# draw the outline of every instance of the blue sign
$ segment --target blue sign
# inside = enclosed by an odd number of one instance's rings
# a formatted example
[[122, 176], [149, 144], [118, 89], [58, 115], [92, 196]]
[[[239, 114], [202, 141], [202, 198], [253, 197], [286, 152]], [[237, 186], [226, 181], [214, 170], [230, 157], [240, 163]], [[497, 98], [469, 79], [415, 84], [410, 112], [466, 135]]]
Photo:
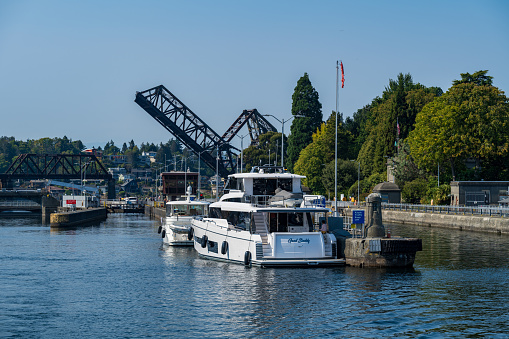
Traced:
[[354, 210], [353, 209], [352, 224], [363, 224], [365, 223], [365, 219], [364, 210]]

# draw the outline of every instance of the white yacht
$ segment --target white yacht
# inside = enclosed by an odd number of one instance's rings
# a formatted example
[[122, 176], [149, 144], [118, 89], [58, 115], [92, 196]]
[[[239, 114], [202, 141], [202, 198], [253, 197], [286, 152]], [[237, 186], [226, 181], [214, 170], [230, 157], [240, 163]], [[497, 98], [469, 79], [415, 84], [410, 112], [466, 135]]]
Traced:
[[207, 215], [209, 202], [192, 200], [191, 195], [188, 193], [185, 200], [181, 201], [171, 201], [166, 204], [166, 216], [157, 232], [162, 234], [163, 242], [169, 245], [188, 246], [192, 246], [193, 242], [190, 230], [192, 220], [196, 218], [201, 218]]
[[337, 241], [332, 233], [322, 233], [318, 231], [318, 216], [326, 218], [330, 210], [325, 207], [325, 199], [322, 197], [302, 195], [301, 182], [302, 176], [285, 172], [282, 167], [260, 166], [253, 169], [251, 173], [239, 173], [230, 175], [226, 188], [229, 192], [222, 196], [219, 202], [212, 203], [209, 207], [209, 217], [193, 220], [190, 235], [194, 240], [194, 247], [201, 256], [206, 258], [240, 263], [247, 266], [256, 265], [264, 267], [273, 266], [317, 266], [344, 265], [345, 261], [337, 256]]

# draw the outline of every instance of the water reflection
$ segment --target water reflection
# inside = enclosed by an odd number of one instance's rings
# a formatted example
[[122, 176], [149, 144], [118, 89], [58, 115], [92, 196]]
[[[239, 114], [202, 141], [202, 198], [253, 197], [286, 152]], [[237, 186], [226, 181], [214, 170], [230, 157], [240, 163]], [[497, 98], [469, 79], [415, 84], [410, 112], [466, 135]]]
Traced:
[[27, 337], [64, 337], [79, 328], [81, 337], [193, 337], [338, 337], [503, 337], [509, 333], [509, 280], [508, 256], [509, 237], [497, 235], [392, 225], [393, 234], [422, 238], [424, 250], [417, 253], [415, 269], [407, 270], [344, 267], [340, 268], [248, 268], [244, 266], [201, 259], [191, 247], [173, 247], [164, 245], [157, 231], [160, 222], [140, 216], [110, 215], [108, 220], [97, 226], [55, 232], [35, 221], [0, 220], [0, 237], [2, 273], [0, 277], [0, 297], [3, 302], [0, 318], [0, 332], [2, 336]]

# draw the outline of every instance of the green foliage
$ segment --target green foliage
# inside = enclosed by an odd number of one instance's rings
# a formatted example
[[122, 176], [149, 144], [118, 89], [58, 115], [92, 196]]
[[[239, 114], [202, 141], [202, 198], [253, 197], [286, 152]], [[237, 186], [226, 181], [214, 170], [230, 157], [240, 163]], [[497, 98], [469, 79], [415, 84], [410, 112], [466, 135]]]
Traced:
[[120, 154], [120, 149], [117, 147], [115, 145], [112, 139], [111, 141], [107, 142], [104, 148], [103, 153], [105, 155], [116, 155]]
[[[319, 130], [312, 135], [312, 142], [305, 148], [301, 151], [300, 156], [294, 167], [294, 172], [306, 176], [306, 179], [303, 180], [303, 184], [310, 188], [315, 194], [325, 194], [325, 192], [332, 192], [335, 190], [330, 188], [330, 183], [326, 188], [322, 179], [322, 175], [326, 165], [334, 161], [335, 155], [335, 113], [332, 113], [327, 122], [322, 124]], [[338, 122], [338, 157], [348, 157], [349, 153], [348, 148], [351, 138], [351, 134], [345, 130], [341, 121]], [[332, 168], [332, 176], [334, 176], [334, 169]], [[341, 115], [338, 116], [341, 120]]]
[[15, 159], [18, 155], [27, 153], [42, 154], [80, 154], [85, 147], [81, 141], [74, 141], [65, 136], [62, 138], [43, 138], [35, 140], [29, 139], [26, 141], [18, 141], [13, 137], [8, 137], [4, 136], [0, 138], [0, 173], [4, 173]]
[[396, 184], [401, 187], [405, 182], [412, 181], [418, 178], [425, 178], [425, 173], [419, 169], [417, 165], [414, 161], [410, 153], [410, 148], [407, 142], [404, 141], [399, 144], [399, 151], [394, 157], [390, 159], [393, 167], [392, 171], [395, 178]]
[[[476, 159], [476, 167], [480, 166], [482, 161], [496, 163], [496, 158], [506, 158], [509, 151], [509, 105], [507, 97], [498, 88], [487, 85], [477, 85], [475, 81], [470, 82], [461, 82], [454, 85], [441, 97], [426, 105], [418, 115], [415, 128], [410, 134], [408, 140], [412, 155], [420, 167], [432, 171], [439, 164], [450, 163], [452, 179], [456, 180], [456, 173], [455, 169], [459, 163], [463, 163], [468, 159]], [[486, 172], [479, 170], [478, 174], [481, 179]], [[507, 168], [506, 164], [498, 169], [500, 171]]]
[[492, 81], [493, 77], [489, 76], [486, 75], [488, 71], [489, 70], [482, 70], [476, 72], [472, 74], [466, 73], [461, 73], [461, 80], [455, 80], [453, 81], [453, 85], [458, 85], [464, 83], [471, 83], [480, 86], [492, 86]]
[[351, 133], [352, 137], [352, 142], [349, 148], [351, 153], [351, 158], [357, 158], [360, 150], [367, 138], [369, 130], [366, 127], [368, 122], [371, 117], [371, 105], [367, 105], [360, 109], [354, 113], [352, 118], [347, 117], [345, 121], [345, 129]]
[[320, 102], [318, 93], [311, 84], [307, 72], [298, 81], [292, 96], [292, 115], [297, 115], [306, 116], [303, 118], [294, 118], [290, 129], [291, 133], [288, 139], [287, 155], [285, 158], [285, 165], [291, 171], [293, 171], [293, 167], [299, 157], [300, 152], [308, 145], [312, 142], [312, 136], [320, 127], [323, 118], [321, 110], [322, 106]]
[[390, 79], [389, 84], [386, 88], [381, 98], [375, 98], [372, 103], [369, 109], [370, 114], [365, 124], [365, 129], [368, 133], [359, 152], [358, 159], [361, 163], [361, 169], [364, 175], [369, 175], [373, 173], [382, 172], [386, 170], [386, 157], [391, 157], [396, 151], [396, 144], [398, 139], [397, 128], [398, 121], [400, 128], [399, 140], [404, 139], [412, 129], [417, 115], [425, 104], [431, 101], [437, 96], [442, 94], [441, 88], [432, 87], [428, 88], [420, 84], [414, 84], [412, 78], [409, 73], [404, 75], [400, 73], [397, 80]]
[[[259, 145], [252, 145], [245, 149], [243, 153], [243, 162], [245, 171], [249, 172], [253, 166], [257, 166], [262, 165], [269, 164], [269, 150], [270, 152], [270, 163], [273, 164], [277, 161], [279, 164], [281, 160], [281, 133], [273, 132], [268, 132], [259, 136]], [[284, 137], [285, 147], [286, 147], [287, 140]], [[286, 157], [285, 160], [286, 163]]]
[[[428, 187], [428, 191], [427, 191], [425, 199], [421, 199], [420, 201], [430, 205], [433, 200], [433, 205], [445, 205], [450, 204], [450, 197], [451, 189], [449, 184], [443, 184], [437, 187], [436, 183], [433, 183], [432, 187]], [[428, 186], [430, 183], [428, 181]]]
[[[338, 159], [338, 172], [337, 176], [338, 190], [338, 196], [342, 193], [349, 196], [348, 188], [350, 188], [353, 184], [357, 182], [358, 172], [358, 167], [356, 163], [348, 160]], [[335, 161], [333, 160], [325, 166], [323, 171], [322, 178], [322, 183], [326, 192], [329, 194], [334, 194], [335, 175], [334, 173], [335, 165]]]
[[427, 179], [419, 178], [412, 181], [406, 182], [403, 187], [401, 193], [403, 202], [407, 203], [416, 204], [420, 203], [422, 199], [426, 196], [428, 189], [428, 184]]

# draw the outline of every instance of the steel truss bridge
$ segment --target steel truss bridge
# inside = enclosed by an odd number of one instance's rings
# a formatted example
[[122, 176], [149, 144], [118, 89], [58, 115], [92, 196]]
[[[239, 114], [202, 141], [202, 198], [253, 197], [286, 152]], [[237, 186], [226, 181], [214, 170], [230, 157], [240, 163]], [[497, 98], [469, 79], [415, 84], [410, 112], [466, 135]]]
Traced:
[[4, 174], [0, 174], [1, 188], [9, 188], [13, 180], [21, 179], [24, 180], [47, 179], [63, 179], [67, 180], [76, 179], [99, 179], [108, 181], [108, 198], [114, 199], [115, 193], [113, 177], [107, 171], [101, 162], [92, 154], [81, 154], [77, 155], [61, 154], [45, 154], [41, 155], [35, 154], [22, 154], [17, 157]]
[[275, 127], [266, 120], [256, 109], [243, 111], [237, 119], [222, 136], [218, 134], [167, 89], [162, 85], [141, 92], [137, 92], [135, 102], [187, 147], [197, 154], [201, 154], [201, 159], [212, 169], [216, 170], [216, 158], [219, 154], [218, 171], [221, 176], [225, 177], [235, 172], [237, 154], [233, 151], [241, 151], [229, 144], [236, 134], [247, 124], [252, 144], [256, 144], [260, 135], [269, 131], [277, 131]]

